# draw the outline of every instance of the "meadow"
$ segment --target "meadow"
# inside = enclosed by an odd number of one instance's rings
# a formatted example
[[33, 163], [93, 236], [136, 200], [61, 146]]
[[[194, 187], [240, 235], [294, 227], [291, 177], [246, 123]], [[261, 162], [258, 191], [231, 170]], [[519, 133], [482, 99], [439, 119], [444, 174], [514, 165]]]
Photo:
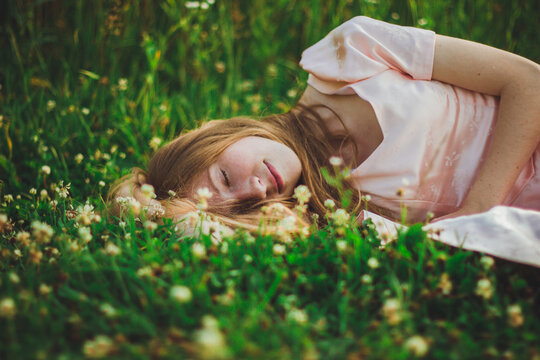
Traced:
[[121, 220], [107, 215], [106, 193], [112, 184], [134, 166], [144, 166], [154, 150], [183, 131], [194, 128], [206, 120], [241, 115], [259, 116], [288, 110], [302, 93], [308, 76], [297, 66], [302, 51], [340, 23], [358, 14], [404, 25], [417, 26], [499, 47], [540, 62], [539, 1], [530, 0], [361, 0], [312, 1], [302, 0], [201, 0], [5, 0], [0, 7], [0, 215], [0, 359], [77, 359], [81, 358], [158, 359], [405, 359], [418, 357], [444, 359], [540, 359], [540, 270], [447, 246], [431, 240], [417, 223], [385, 245], [371, 223], [353, 224], [329, 209], [329, 225], [292, 237], [251, 234], [241, 229], [217, 242], [208, 234], [192, 237], [178, 236], [171, 220], [160, 226], [143, 216], [138, 219], [132, 213]]

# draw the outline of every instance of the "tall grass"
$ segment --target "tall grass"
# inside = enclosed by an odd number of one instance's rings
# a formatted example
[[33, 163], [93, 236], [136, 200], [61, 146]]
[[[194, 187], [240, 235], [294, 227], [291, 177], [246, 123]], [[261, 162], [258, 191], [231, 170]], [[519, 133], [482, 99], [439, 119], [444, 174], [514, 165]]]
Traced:
[[123, 358], [341, 358], [405, 358], [423, 355], [434, 358], [540, 358], [539, 281], [537, 270], [489, 258], [435, 243], [416, 225], [381, 250], [381, 237], [368, 222], [359, 227], [330, 226], [289, 242], [270, 236], [256, 237], [240, 232], [216, 245], [209, 236], [180, 239], [171, 223], [154, 229], [129, 218], [124, 222], [93, 216], [105, 208], [103, 199], [110, 184], [134, 166], [143, 166], [157, 145], [206, 120], [243, 114], [260, 115], [288, 110], [300, 96], [307, 76], [297, 66], [302, 50], [324, 36], [329, 30], [354, 15], [365, 15], [395, 23], [432, 29], [439, 33], [483, 42], [540, 61], [537, 1], [374, 1], [241, 1], [189, 2], [171, 0], [149, 1], [77, 0], [27, 1], [6, 0], [0, 10], [0, 190], [0, 358], [76, 358], [105, 356]]

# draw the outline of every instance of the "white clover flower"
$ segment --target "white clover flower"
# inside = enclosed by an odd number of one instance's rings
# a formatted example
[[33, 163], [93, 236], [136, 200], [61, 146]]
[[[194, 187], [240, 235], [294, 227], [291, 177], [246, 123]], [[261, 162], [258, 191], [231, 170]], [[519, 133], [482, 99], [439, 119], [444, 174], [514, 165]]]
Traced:
[[150, 140], [149, 145], [155, 152], [157, 150], [162, 143], [164, 141], [159, 137], [154, 137]]
[[367, 264], [371, 269], [375, 269], [379, 267], [379, 261], [375, 258], [372, 257], [368, 259]]
[[88, 108], [84, 107], [81, 109], [81, 113], [84, 115], [89, 115], [90, 111]]
[[29, 194], [34, 195], [38, 194], [37, 193], [37, 189], [33, 188], [32, 187], [29, 191]]
[[277, 255], [281, 255], [285, 254], [286, 250], [286, 249], [285, 245], [279, 244], [274, 244], [272, 249], [274, 254]]
[[117, 256], [117, 255], [121, 254], [121, 249], [117, 246], [114, 244], [109, 242], [105, 248], [105, 253], [110, 256]]
[[251, 263], [253, 260], [252, 256], [248, 254], [245, 254], [243, 258], [246, 263]]
[[307, 186], [303, 185], [300, 185], [295, 188], [293, 197], [297, 199], [299, 204], [303, 204], [308, 203], [311, 196], [311, 194]]
[[335, 204], [334, 200], [330, 199], [326, 199], [328, 200], [325, 200], [324, 205], [327, 209], [332, 210], [334, 207], [335, 209]]
[[336, 242], [336, 246], [338, 250], [338, 251], [342, 252], [346, 251], [347, 247], [347, 242], [344, 240], [337, 240]]
[[191, 9], [199, 8], [200, 6], [200, 2], [198, 1], [186, 1], [185, 4], [186, 8]]
[[12, 200], [14, 200], [12, 195], [11, 194], [7, 194], [5, 195], [4, 196], [4, 201], [8, 203], [8, 204], [12, 202], [14, 201]]
[[87, 340], [83, 346], [83, 351], [84, 355], [90, 358], [102, 358], [107, 356], [113, 351], [115, 347], [112, 340], [108, 337], [104, 335], [98, 335], [92, 340]]
[[406, 349], [413, 354], [418, 357], [422, 357], [426, 355], [429, 349], [429, 345], [427, 341], [422, 336], [418, 335], [414, 335], [405, 341], [404, 345], [405, 349]]
[[46, 104], [46, 108], [48, 112], [51, 112], [56, 106], [56, 102], [53, 100], [48, 100]]
[[100, 180], [98, 184], [100, 187], [104, 187], [106, 184], [104, 181]]
[[134, 216], [138, 216], [141, 210], [141, 204], [134, 198], [129, 196], [127, 197], [118, 197], [117, 196], [116, 201], [120, 207], [123, 211], [129, 211], [133, 212]]
[[215, 2], [215, 0], [207, 0], [207, 3], [211, 5], [213, 5]]
[[192, 294], [191, 290], [187, 287], [182, 285], [176, 285], [170, 288], [170, 297], [175, 301], [179, 303], [185, 303], [190, 302], [192, 298]]
[[75, 155], [74, 159], [77, 164], [79, 164], [83, 161], [84, 157], [81, 153], [77, 153], [79, 154]]
[[16, 306], [14, 300], [11, 298], [5, 298], [0, 301], [0, 317], [9, 318], [13, 318], [16, 314]]
[[369, 194], [365, 194], [367, 195], [362, 195], [361, 198], [362, 201], [367, 202], [371, 201], [372, 198], [371, 197]]
[[52, 288], [51, 287], [47, 285], [42, 283], [40, 286], [39, 291], [40, 294], [46, 296], [52, 292]]
[[20, 283], [20, 279], [18, 275], [16, 273], [12, 272], [10, 272], [8, 277], [9, 277], [10, 282], [14, 284], [18, 284]]
[[350, 218], [350, 214], [345, 211], [347, 210], [341, 209], [337, 209], [331, 216], [336, 226], [344, 226], [348, 225]]
[[206, 187], [202, 187], [204, 188], [199, 188], [197, 191], [197, 195], [199, 199], [203, 200], [207, 200], [211, 198], [212, 196], [212, 192]]
[[92, 240], [92, 236], [90, 228], [84, 226], [79, 228], [78, 233], [79, 237], [84, 243], [88, 243]]
[[387, 318], [388, 323], [391, 325], [395, 325], [402, 321], [402, 309], [401, 302], [395, 298], [390, 298], [392, 299], [387, 299], [383, 305], [382, 311], [383, 315]]
[[524, 318], [523, 316], [521, 307], [517, 304], [515, 304], [507, 307], [508, 320], [509, 325], [513, 327], [518, 327], [524, 324]]
[[191, 249], [193, 254], [196, 258], [204, 258], [206, 255], [206, 249], [204, 245], [198, 242], [196, 242], [192, 245]]
[[125, 221], [121, 221], [117, 224], [122, 228], [125, 228], [126, 224], [126, 223]]
[[288, 314], [291, 319], [296, 322], [300, 324], [305, 324], [308, 320], [308, 316], [304, 310], [293, 308]]
[[123, 91], [127, 90], [128, 82], [129, 81], [125, 78], [120, 78], [118, 82], [118, 89], [122, 91]]
[[208, 9], [209, 8], [209, 4], [205, 2], [203, 2], [200, 4], [200, 8], [204, 10]]
[[337, 167], [343, 165], [343, 159], [341, 157], [335, 156], [333, 156], [329, 158], [329, 161], [332, 166], [336, 166]]
[[41, 172], [47, 175], [49, 175], [51, 172], [51, 168], [49, 166], [45, 165], [44, 164], [41, 168]]
[[480, 262], [484, 268], [484, 269], [488, 270], [492, 268], [495, 262], [493, 258], [489, 256], [482, 256], [480, 260]]
[[219, 328], [217, 320], [213, 317], [209, 315], [204, 315], [202, 321], [203, 327], [194, 333], [194, 337], [197, 347], [199, 358], [204, 359], [219, 359], [224, 358], [224, 354], [226, 350], [225, 338]]
[[174, 197], [176, 196], [176, 192], [172, 190], [169, 190], [168, 193], [169, 197], [173, 198]]
[[480, 296], [487, 300], [491, 298], [493, 294], [493, 289], [491, 281], [489, 279], [483, 278], [478, 281], [477, 284], [476, 288], [475, 293]]
[[424, 18], [420, 18], [418, 21], [418, 25], [421, 26], [425, 26], [427, 24], [427, 20]]
[[144, 224], [145, 229], [146, 229], [151, 232], [152, 232], [157, 229], [157, 223], [156, 223], [152, 221], [146, 221]]
[[116, 316], [117, 315], [117, 311], [113, 306], [108, 303], [105, 303], [100, 306], [100, 311], [107, 317], [112, 318]]
[[54, 233], [53, 228], [47, 224], [39, 221], [35, 221], [31, 222], [32, 234], [36, 242], [45, 244], [49, 243]]
[[43, 199], [47, 199], [49, 197], [48, 193], [46, 189], [42, 189], [40, 192], [40, 198]]
[[141, 187], [141, 191], [145, 197], [152, 199], [156, 199], [156, 195], [154, 191], [154, 187], [150, 184], [143, 184]]
[[439, 282], [438, 287], [441, 290], [442, 294], [447, 295], [451, 292], [453, 285], [448, 274], [449, 273], [443, 273], [440, 278]]
[[368, 274], [363, 274], [361, 278], [361, 282], [364, 284], [371, 284], [372, 282], [372, 277]]

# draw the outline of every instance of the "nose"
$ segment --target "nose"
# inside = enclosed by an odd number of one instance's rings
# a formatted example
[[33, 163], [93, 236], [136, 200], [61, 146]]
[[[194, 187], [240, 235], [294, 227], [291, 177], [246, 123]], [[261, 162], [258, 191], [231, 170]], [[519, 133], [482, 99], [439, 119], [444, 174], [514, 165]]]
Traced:
[[256, 176], [253, 176], [248, 179], [245, 186], [238, 190], [237, 195], [237, 199], [241, 201], [244, 200], [264, 200], [267, 195], [267, 187], [260, 178]]

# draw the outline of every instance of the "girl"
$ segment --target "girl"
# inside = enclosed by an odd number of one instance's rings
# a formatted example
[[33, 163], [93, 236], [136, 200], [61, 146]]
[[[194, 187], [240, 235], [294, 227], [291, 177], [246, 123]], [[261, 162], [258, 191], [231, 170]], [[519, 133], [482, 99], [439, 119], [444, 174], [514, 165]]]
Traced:
[[[340, 200], [337, 191], [326, 182], [320, 171], [332, 155], [341, 158], [352, 170], [346, 185], [354, 190], [353, 201], [359, 206], [360, 193], [370, 196], [369, 209], [391, 219], [400, 219], [402, 206], [406, 205], [409, 222], [424, 221], [430, 212], [439, 220], [485, 212], [498, 204], [540, 210], [540, 175], [535, 170], [540, 163], [540, 65], [517, 55], [469, 41], [438, 35], [428, 30], [399, 26], [365, 17], [356, 17], [341, 25], [303, 53], [300, 66], [309, 72], [308, 85], [297, 105], [287, 113], [256, 120], [247, 118], [211, 121], [200, 128], [180, 136], [159, 150], [149, 162], [147, 172], [137, 169], [112, 190], [113, 197], [132, 195], [145, 204], [166, 205], [165, 216], [178, 219], [196, 208], [198, 189], [208, 188], [212, 194], [208, 200], [208, 210], [229, 224], [257, 225], [260, 218], [260, 204], [280, 202], [290, 207], [293, 190], [298, 184], [305, 184], [313, 194], [307, 206], [310, 212], [323, 215], [325, 199]], [[157, 197], [151, 202], [141, 195], [141, 185], [152, 184]]]

